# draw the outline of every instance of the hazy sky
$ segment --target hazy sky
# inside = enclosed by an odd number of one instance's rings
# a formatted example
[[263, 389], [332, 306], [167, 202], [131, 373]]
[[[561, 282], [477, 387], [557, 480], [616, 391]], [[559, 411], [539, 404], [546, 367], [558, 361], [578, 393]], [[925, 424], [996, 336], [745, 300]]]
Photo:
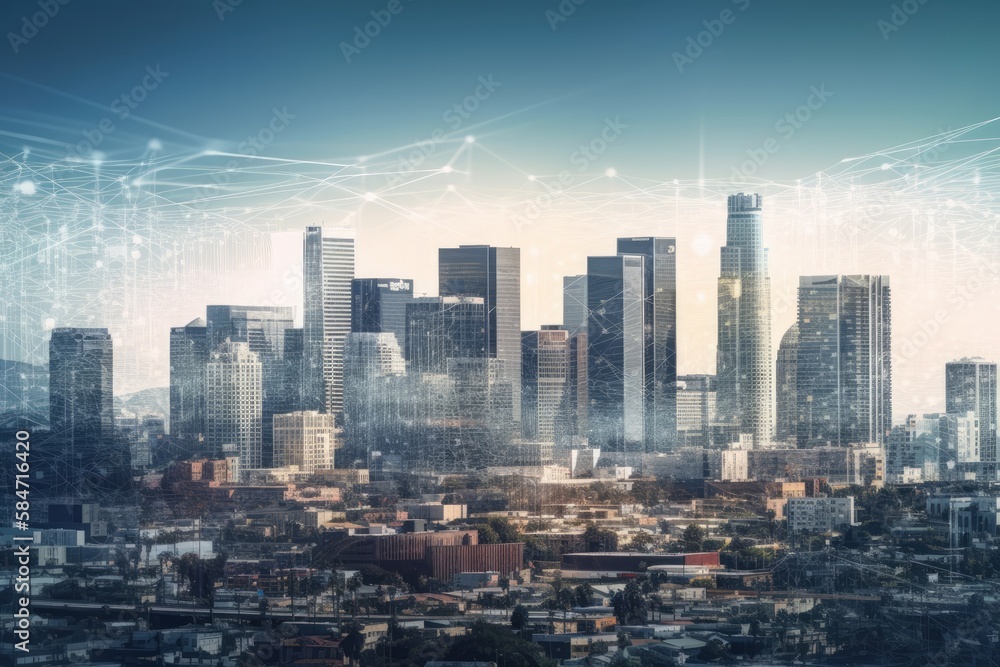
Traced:
[[[117, 314], [142, 312], [146, 332], [129, 387], [165, 384], [166, 327], [191, 320], [209, 302], [267, 301], [298, 304], [302, 297], [287, 276], [300, 260], [298, 233], [307, 223], [343, 223], [358, 227], [358, 274], [413, 277], [419, 292], [436, 292], [436, 247], [482, 242], [522, 247], [524, 328], [559, 321], [561, 275], [583, 273], [586, 255], [613, 253], [614, 237], [653, 234], [679, 237], [681, 372], [714, 371], [715, 280], [724, 232], [725, 195], [740, 188], [733, 171], [749, 163], [755, 179], [744, 188], [763, 191], [775, 295], [775, 342], [793, 319], [796, 278], [805, 273], [886, 272], [893, 277], [894, 347], [915, 349], [896, 366], [896, 414], [943, 407], [943, 361], [967, 354], [1000, 355], [996, 335], [995, 164], [982, 154], [924, 187], [911, 165], [965, 157], [962, 145], [943, 155], [887, 154], [843, 166], [842, 159], [871, 153], [1000, 116], [996, 32], [1000, 11], [997, 2], [818, 2], [749, 0], [701, 2], [521, 1], [273, 2], [230, 0], [150, 3], [74, 1], [43, 18], [38, 1], [2, 3], [0, 152], [10, 157], [0, 168], [0, 207], [9, 252], [35, 257], [38, 230], [65, 223], [90, 230], [105, 215], [128, 242], [120, 245], [101, 227], [93, 251], [128, 258]], [[270, 271], [225, 273], [213, 281], [172, 276], [171, 286], [141, 291], [168, 245], [149, 238], [179, 236], [237, 230], [274, 231]], [[854, 184], [869, 183], [884, 162], [895, 181], [883, 182], [861, 216]], [[62, 171], [67, 155], [93, 156], [99, 150], [103, 163]], [[171, 169], [133, 181], [157, 156], [172, 156]], [[224, 173], [224, 200], [200, 196]], [[941, 308], [947, 315], [925, 343], [920, 335]], [[342, 170], [348, 175], [336, 187], [311, 185]], [[235, 159], [205, 155], [206, 150], [244, 154]], [[960, 307], [954, 293], [976, 281]], [[415, 142], [432, 153], [413, 162]], [[566, 195], [531, 202], [554, 189]]]

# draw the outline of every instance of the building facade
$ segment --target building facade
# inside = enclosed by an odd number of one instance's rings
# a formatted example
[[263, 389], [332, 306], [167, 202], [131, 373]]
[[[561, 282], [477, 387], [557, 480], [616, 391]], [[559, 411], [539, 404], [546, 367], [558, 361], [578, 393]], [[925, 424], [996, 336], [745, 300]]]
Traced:
[[262, 464], [262, 396], [263, 372], [259, 356], [251, 350], [248, 343], [224, 342], [211, 353], [206, 373], [207, 379], [207, 422], [206, 449], [216, 456], [225, 451], [226, 446], [233, 446], [238, 455], [240, 468], [244, 470], [260, 468]]
[[204, 436], [206, 428], [206, 371], [209, 355], [206, 320], [198, 318], [181, 327], [173, 327], [170, 331], [170, 433], [173, 441], [191, 453]]
[[589, 405], [588, 424], [590, 445], [614, 451], [643, 451], [645, 441], [645, 279], [644, 258], [640, 255], [618, 255], [602, 257], [588, 257], [588, 395]]
[[980, 358], [965, 358], [946, 364], [946, 412], [950, 414], [963, 415], [970, 411], [974, 412], [978, 423], [978, 453], [981, 461], [997, 462], [997, 364]]
[[721, 251], [721, 269], [718, 288], [717, 405], [719, 419], [734, 431], [730, 436], [740, 433], [751, 433], [756, 444], [768, 443], [773, 435], [774, 386], [771, 338], [771, 289], [768, 271], [768, 252], [763, 245], [762, 199], [760, 195], [740, 193], [728, 197], [726, 244]]
[[672, 238], [655, 237], [617, 238], [617, 253], [624, 255], [641, 255], [644, 259], [645, 338], [644, 369], [646, 450], [652, 452], [669, 450], [676, 444], [677, 434], [676, 402], [677, 356], [676, 240]]
[[892, 424], [891, 383], [891, 320], [889, 276], [852, 275], [801, 277], [798, 297], [798, 339], [796, 368], [797, 442], [800, 447], [870, 443], [886, 444]]
[[528, 440], [554, 443], [557, 435], [566, 433], [569, 383], [570, 341], [569, 332], [557, 326], [543, 326], [542, 331], [522, 331], [522, 436]]
[[346, 338], [351, 329], [351, 284], [354, 277], [355, 259], [355, 240], [353, 231], [322, 227], [307, 227], [304, 238], [303, 271], [303, 304], [304, 308], [303, 345], [303, 406], [309, 409], [320, 410], [339, 416], [343, 406], [343, 349]]
[[307, 471], [330, 469], [334, 468], [335, 444], [335, 430], [332, 415], [315, 411], [301, 411], [285, 414], [274, 415], [274, 467], [298, 466], [300, 470]]
[[391, 333], [395, 335], [401, 350], [405, 348], [406, 307], [413, 299], [413, 281], [408, 279], [394, 278], [368, 278], [352, 280], [352, 313], [351, 320], [352, 332], [365, 333]]

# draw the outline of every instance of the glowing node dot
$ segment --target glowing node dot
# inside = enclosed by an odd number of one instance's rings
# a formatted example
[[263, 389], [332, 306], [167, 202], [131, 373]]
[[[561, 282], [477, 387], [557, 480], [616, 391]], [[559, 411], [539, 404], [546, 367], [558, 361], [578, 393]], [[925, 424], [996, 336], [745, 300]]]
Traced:
[[163, 146], [161, 142], [157, 139], [151, 139], [148, 143], [148, 149], [152, 151], [157, 151], [162, 150]]
[[675, 179], [677, 178], [673, 179], [673, 184], [675, 185], [679, 185], [679, 179]]
[[50, 330], [55, 328], [55, 319], [50, 317], [44, 320], [44, 326], [45, 330]]
[[881, 166], [881, 170], [885, 171], [890, 169], [890, 167], [889, 163], [883, 163]]
[[528, 178], [528, 180], [533, 182], [534, 180], [535, 182], [536, 178], [534, 175], [529, 175]]
[[451, 173], [453, 170], [451, 166], [450, 165], [446, 165], [440, 170], [444, 173]]
[[470, 144], [475, 142], [475, 137], [471, 135], [467, 135], [465, 138], [465, 143], [466, 143]]
[[456, 190], [456, 188], [454, 184], [450, 184], [447, 186], [447, 190], [451, 192], [457, 191]]
[[616, 169], [612, 168], [609, 168], [605, 170], [605, 175], [608, 177], [614, 177], [618, 174], [617, 173]]
[[95, 265], [97, 268], [101, 268], [105, 265], [104, 264], [102, 260], [97, 260], [95, 264]]
[[364, 194], [364, 199], [369, 202], [374, 201], [377, 199], [377, 195], [372, 192], [368, 192]]
[[138, 259], [141, 255], [140, 251], [138, 250], [133, 250], [131, 253], [131, 257], [134, 259]]
[[137, 244], [141, 244], [143, 240], [141, 236], [137, 235], [134, 235], [132, 239], [133, 243]]
[[23, 195], [32, 195], [36, 193], [36, 186], [34, 182], [25, 180], [27, 181], [22, 181], [16, 184], [14, 188], [15, 191]]

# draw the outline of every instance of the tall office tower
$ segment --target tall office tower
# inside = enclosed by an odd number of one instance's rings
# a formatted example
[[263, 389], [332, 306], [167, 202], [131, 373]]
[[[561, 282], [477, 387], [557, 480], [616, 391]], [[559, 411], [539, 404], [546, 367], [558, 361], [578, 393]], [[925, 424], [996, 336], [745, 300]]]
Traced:
[[261, 467], [271, 467], [273, 442], [272, 429], [273, 415], [278, 412], [288, 412], [292, 408], [288, 404], [289, 396], [284, 392], [285, 370], [284, 356], [285, 332], [293, 327], [295, 310], [291, 307], [265, 306], [209, 305], [207, 309], [207, 330], [209, 349], [213, 350], [226, 341], [248, 343], [251, 351], [258, 355], [262, 366], [263, 379], [262, 394], [262, 454]]
[[712, 427], [716, 420], [716, 378], [712, 375], [687, 375], [678, 377], [677, 386], [677, 428], [678, 432], [677, 445], [681, 447], [693, 447], [706, 448], [712, 445]]
[[646, 449], [650, 452], [663, 452], [673, 448], [677, 437], [676, 396], [677, 370], [677, 345], [676, 322], [677, 309], [676, 288], [676, 243], [674, 238], [643, 237], [639, 238], [618, 238], [617, 253], [624, 255], [641, 255], [644, 259], [645, 335], [645, 429]]
[[589, 406], [588, 383], [588, 341], [586, 329], [581, 332], [569, 337], [569, 360], [566, 398], [564, 412], [566, 416], [566, 431], [563, 438], [557, 438], [559, 444], [570, 446], [580, 445], [588, 436], [588, 414]]
[[978, 448], [981, 462], [997, 462], [997, 411], [998, 405], [997, 382], [997, 364], [980, 358], [964, 358], [946, 364], [946, 412], [950, 414], [963, 414], [969, 411], [975, 412], [979, 426], [979, 439]]
[[428, 373], [443, 374], [447, 372], [447, 362], [449, 358], [486, 358], [485, 299], [477, 297], [448, 296], [444, 297], [418, 297], [408, 304], [406, 310], [406, 340], [405, 357], [412, 374]]
[[718, 287], [717, 408], [720, 422], [731, 425], [730, 437], [743, 433], [752, 434], [755, 444], [766, 443], [772, 438], [773, 408], [774, 404], [773, 359], [771, 353], [771, 294], [768, 270], [768, 252], [763, 246], [762, 204], [760, 195], [741, 193], [728, 197], [727, 244], [721, 250], [721, 270]]
[[290, 413], [274, 415], [274, 467], [296, 466], [303, 471], [334, 469], [335, 435], [334, 421], [332, 415], [315, 411], [298, 411]]
[[516, 248], [500, 248], [483, 245], [472, 245], [439, 249], [439, 295], [444, 296], [467, 296], [483, 298], [485, 303], [484, 325], [487, 357], [503, 361], [498, 366], [506, 373], [513, 392], [514, 422], [520, 422], [521, 331], [520, 322], [520, 250]]
[[251, 350], [249, 344], [244, 342], [225, 342], [211, 352], [206, 374], [207, 380], [207, 424], [206, 447], [213, 456], [220, 456], [225, 445], [234, 446], [239, 457], [241, 470], [261, 468], [262, 462], [262, 406], [263, 372], [259, 355]]
[[577, 275], [575, 276], [564, 276], [563, 281], [563, 327], [569, 331], [571, 336], [581, 333], [586, 333], [588, 325], [587, 296], [587, 275]]
[[892, 425], [891, 388], [891, 318], [889, 276], [852, 275], [801, 277], [798, 295], [798, 348], [796, 368], [797, 442], [800, 447], [877, 443], [884, 446]]
[[307, 227], [304, 238], [303, 275], [304, 317], [304, 345], [303, 406], [308, 409], [326, 411], [339, 418], [343, 405], [343, 346], [351, 328], [351, 283], [354, 277], [355, 257], [355, 244], [354, 231], [322, 227]]
[[778, 352], [776, 366], [776, 433], [775, 437], [776, 441], [793, 443], [797, 441], [796, 433], [797, 423], [797, 402], [796, 393], [798, 342], [798, 324], [792, 324], [781, 339]]
[[341, 460], [348, 461], [347, 465], [367, 467], [371, 452], [395, 453], [402, 449], [402, 427], [406, 366], [395, 335], [391, 332], [375, 333], [362, 333], [352, 332], [347, 339], [344, 358], [344, 450]]
[[284, 331], [284, 352], [282, 362], [282, 387], [281, 394], [278, 398], [275, 414], [281, 413], [285, 414], [302, 410], [302, 391], [304, 356], [303, 328], [289, 328]]
[[408, 279], [390, 278], [368, 278], [352, 280], [352, 332], [367, 333], [394, 333], [401, 349], [405, 349], [406, 306], [413, 300], [413, 281]]
[[52, 435], [62, 453], [57, 468], [61, 479], [55, 484], [58, 490], [79, 499], [90, 497], [102, 491], [109, 491], [108, 484], [120, 479], [121, 474], [128, 472], [127, 450], [123, 451], [116, 439], [113, 400], [113, 344], [109, 330], [100, 328], [57, 328], [52, 331], [49, 348], [50, 422]]
[[522, 436], [528, 440], [554, 443], [557, 435], [562, 436], [567, 430], [566, 397], [569, 387], [570, 338], [568, 332], [556, 325], [548, 325], [537, 331], [522, 331]]
[[197, 318], [184, 326], [170, 328], [170, 428], [171, 440], [188, 454], [195, 454], [206, 431], [206, 368], [209, 357], [209, 346], [205, 319]]
[[588, 335], [589, 347], [588, 370], [588, 396], [590, 403], [588, 421], [590, 445], [614, 451], [640, 451], [644, 450], [645, 360], [645, 320], [644, 257], [637, 255], [619, 255], [607, 257], [588, 257]]

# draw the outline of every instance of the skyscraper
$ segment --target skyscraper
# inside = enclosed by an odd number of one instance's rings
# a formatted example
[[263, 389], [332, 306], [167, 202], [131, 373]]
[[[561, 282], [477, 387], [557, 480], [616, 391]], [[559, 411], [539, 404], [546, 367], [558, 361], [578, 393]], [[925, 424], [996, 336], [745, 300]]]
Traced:
[[892, 425], [891, 390], [891, 319], [889, 276], [852, 275], [801, 277], [798, 295], [798, 348], [796, 366], [797, 440], [800, 447], [873, 443], [885, 445]]
[[792, 324], [781, 339], [778, 352], [776, 366], [776, 440], [782, 442], [796, 442], [797, 412], [796, 384], [797, 380], [798, 324]]
[[113, 345], [111, 336], [106, 328], [57, 328], [52, 331], [49, 347], [50, 421], [52, 434], [62, 453], [58, 468], [63, 478], [56, 486], [61, 490], [78, 498], [88, 497], [101, 490], [105, 490], [110, 479], [128, 471], [127, 450], [122, 451], [114, 433], [113, 380]]
[[644, 448], [645, 364], [645, 321], [644, 258], [640, 255], [618, 255], [609, 257], [588, 257], [588, 285], [587, 289], [589, 318], [588, 327], [589, 355], [588, 362], [589, 438], [592, 445], [615, 451], [640, 451]]
[[355, 255], [354, 231], [322, 227], [307, 227], [304, 238], [303, 275], [304, 318], [303, 349], [304, 353], [303, 404], [308, 409], [325, 411], [338, 416], [343, 408], [343, 349], [346, 338], [351, 329], [351, 282], [354, 277]]
[[958, 360], [946, 364], [946, 413], [963, 415], [968, 412], [974, 412], [978, 421], [979, 435], [978, 448], [981, 462], [997, 462], [997, 364], [978, 357]]
[[448, 296], [444, 297], [418, 297], [408, 304], [406, 310], [406, 337], [405, 357], [410, 366], [409, 371], [414, 374], [427, 373], [443, 374], [447, 372], [447, 362], [449, 358], [486, 358], [485, 299], [478, 297]]
[[289, 405], [290, 396], [285, 392], [286, 366], [284, 361], [286, 332], [294, 326], [294, 311], [293, 307], [265, 306], [209, 305], [207, 309], [207, 333], [210, 350], [214, 350], [225, 341], [248, 343], [250, 350], [258, 355], [262, 366], [262, 467], [270, 467], [272, 463], [273, 438], [272, 431], [273, 414], [280, 412], [287, 412], [294, 407]]
[[521, 337], [520, 316], [520, 250], [516, 248], [501, 248], [483, 245], [469, 245], [456, 248], [443, 248], [439, 250], [439, 295], [444, 296], [470, 296], [483, 298], [485, 304], [484, 325], [487, 357], [503, 361], [498, 365], [510, 383], [513, 393], [514, 422], [520, 422]]
[[207, 424], [206, 447], [212, 455], [219, 456], [225, 445], [234, 445], [239, 456], [241, 470], [260, 468], [262, 464], [262, 395], [263, 377], [262, 366], [258, 354], [250, 350], [249, 344], [244, 342], [225, 342], [211, 352], [206, 374], [207, 380]]
[[206, 431], [206, 368], [209, 357], [209, 349], [206, 320], [197, 318], [182, 327], [171, 327], [170, 334], [170, 431], [172, 440], [190, 453], [194, 453], [194, 449]]
[[571, 336], [580, 333], [586, 333], [588, 324], [587, 299], [587, 275], [577, 275], [575, 276], [564, 276], [563, 281], [563, 325], [569, 332]]
[[405, 389], [406, 364], [395, 335], [391, 332], [374, 333], [366, 332], [352, 332], [347, 338], [344, 361], [344, 436], [345, 450], [343, 460], [367, 467], [370, 453], [376, 451], [386, 453], [399, 451], [402, 447], [401, 422], [403, 418], [403, 402]]
[[643, 237], [639, 238], [618, 238], [617, 243], [617, 254], [642, 255], [644, 260], [645, 336], [645, 429], [646, 449], [650, 452], [665, 452], [675, 444], [677, 435], [676, 400], [677, 367], [676, 298], [676, 243], [674, 238]]
[[568, 382], [566, 396], [567, 429], [563, 438], [556, 438], [560, 443], [566, 445], [574, 445], [586, 438], [589, 430], [588, 425], [589, 396], [588, 391], [588, 335], [586, 329], [569, 337], [569, 347]]
[[413, 300], [413, 281], [408, 279], [392, 278], [367, 278], [352, 280], [352, 332], [365, 333], [394, 333], [401, 349], [405, 349], [406, 306]]
[[678, 377], [677, 404], [678, 447], [709, 447], [712, 443], [712, 427], [716, 419], [716, 377], [711, 375], [688, 375]]
[[752, 434], [755, 443], [767, 443], [772, 436], [774, 389], [771, 349], [771, 328], [770, 279], [768, 273], [768, 252], [763, 246], [762, 204], [760, 195], [741, 193], [728, 197], [727, 243], [721, 250], [721, 269], [718, 288], [717, 405], [719, 420], [731, 426], [730, 437], [743, 433]]
[[567, 406], [566, 395], [569, 388], [569, 333], [557, 326], [543, 326], [542, 331], [522, 331], [522, 434], [525, 439], [554, 443], [557, 434], [562, 435], [567, 429], [566, 410]]

